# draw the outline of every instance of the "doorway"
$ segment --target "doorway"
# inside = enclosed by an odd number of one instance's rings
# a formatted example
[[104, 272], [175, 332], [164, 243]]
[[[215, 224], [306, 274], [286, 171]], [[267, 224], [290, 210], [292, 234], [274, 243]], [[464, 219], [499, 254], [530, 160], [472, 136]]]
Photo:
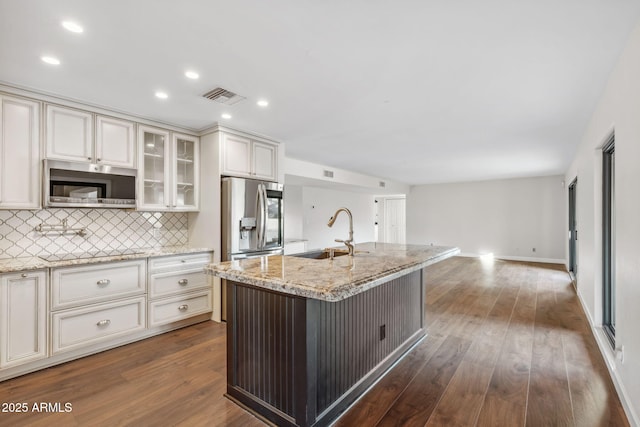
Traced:
[[376, 213], [376, 241], [380, 242], [406, 244], [406, 200], [405, 196], [386, 196], [384, 197], [376, 197], [375, 201], [377, 210]]
[[576, 217], [577, 187], [577, 176], [568, 187], [569, 199], [569, 272], [575, 281], [577, 274], [577, 221]]

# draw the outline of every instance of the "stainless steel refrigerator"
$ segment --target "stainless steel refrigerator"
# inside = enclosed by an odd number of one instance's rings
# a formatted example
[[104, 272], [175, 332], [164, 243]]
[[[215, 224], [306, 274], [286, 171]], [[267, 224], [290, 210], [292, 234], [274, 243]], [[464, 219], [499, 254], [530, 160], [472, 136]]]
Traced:
[[[221, 253], [222, 261], [227, 261], [271, 255], [282, 255], [284, 243], [283, 222], [283, 184], [242, 178], [226, 177], [222, 178], [221, 223], [222, 244]], [[226, 284], [222, 281], [222, 317], [226, 320]]]

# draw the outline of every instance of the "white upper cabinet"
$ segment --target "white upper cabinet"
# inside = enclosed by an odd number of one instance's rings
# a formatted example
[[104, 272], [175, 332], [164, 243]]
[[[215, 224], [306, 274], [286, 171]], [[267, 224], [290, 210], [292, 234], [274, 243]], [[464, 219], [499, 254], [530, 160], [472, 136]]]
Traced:
[[93, 161], [94, 156], [93, 147], [93, 115], [87, 112], [51, 105], [47, 105], [46, 110], [46, 158], [54, 159], [78, 161]]
[[251, 176], [251, 139], [229, 134], [224, 134], [223, 139], [223, 147], [222, 151], [223, 155], [223, 162], [222, 164], [223, 174], [228, 175]]
[[119, 167], [135, 167], [135, 138], [134, 123], [127, 121], [104, 116], [95, 116], [95, 125], [96, 130], [94, 139], [94, 117], [92, 113], [59, 106], [47, 105], [46, 110], [47, 123], [46, 132], [46, 158], [97, 163]]
[[172, 206], [174, 210], [195, 211], [199, 209], [199, 138], [181, 134], [173, 133], [172, 145], [174, 160], [172, 170], [173, 183], [172, 188], [173, 193], [172, 198], [173, 202]]
[[252, 151], [252, 165], [253, 175], [257, 178], [273, 181], [277, 181], [277, 172], [276, 168], [277, 162], [277, 145], [254, 141]]
[[0, 209], [39, 209], [41, 204], [40, 189], [40, 168], [40, 103], [15, 97], [0, 95]]
[[105, 116], [96, 116], [96, 125], [95, 158], [96, 163], [106, 164], [114, 166], [127, 167], [135, 168], [135, 140], [134, 123]]
[[139, 210], [172, 211], [197, 211], [199, 207], [199, 141], [197, 137], [179, 134], [147, 126], [138, 126], [140, 146], [138, 206]]
[[271, 181], [277, 181], [277, 144], [254, 140], [250, 138], [232, 134], [224, 133], [222, 139], [222, 175], [236, 176], [260, 179]]

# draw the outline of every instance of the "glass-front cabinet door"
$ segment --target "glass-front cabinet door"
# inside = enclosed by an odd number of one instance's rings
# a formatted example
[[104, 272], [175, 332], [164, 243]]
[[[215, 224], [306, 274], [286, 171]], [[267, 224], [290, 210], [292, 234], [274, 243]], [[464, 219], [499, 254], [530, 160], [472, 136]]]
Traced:
[[138, 137], [140, 149], [138, 176], [138, 209], [156, 211], [194, 211], [198, 209], [199, 203], [199, 141], [197, 137], [175, 133], [147, 126], [139, 126]]
[[196, 210], [198, 206], [198, 182], [199, 172], [198, 168], [199, 162], [199, 151], [198, 138], [186, 135], [178, 134], [173, 134], [173, 147], [175, 160], [173, 170], [174, 184], [172, 188], [172, 207], [177, 210]]
[[141, 154], [138, 180], [138, 207], [143, 209], [152, 210], [166, 210], [171, 207], [169, 187], [170, 185], [171, 171], [169, 159], [171, 142], [169, 132], [154, 128], [143, 126], [139, 126], [139, 141]]

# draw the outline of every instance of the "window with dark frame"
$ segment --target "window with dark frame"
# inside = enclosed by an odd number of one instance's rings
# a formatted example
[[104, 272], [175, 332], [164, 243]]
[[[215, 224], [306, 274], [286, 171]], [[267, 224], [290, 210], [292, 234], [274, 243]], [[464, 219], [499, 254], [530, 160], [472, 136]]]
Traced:
[[603, 323], [603, 328], [613, 348], [615, 348], [615, 245], [615, 138], [613, 134], [603, 148]]

